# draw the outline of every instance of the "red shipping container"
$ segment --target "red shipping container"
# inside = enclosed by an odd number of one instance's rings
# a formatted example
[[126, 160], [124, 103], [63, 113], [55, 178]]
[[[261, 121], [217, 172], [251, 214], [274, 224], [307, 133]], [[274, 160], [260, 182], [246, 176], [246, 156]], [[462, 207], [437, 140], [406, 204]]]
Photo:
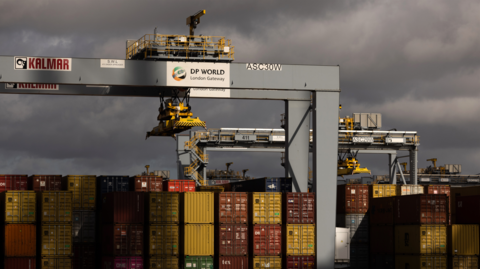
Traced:
[[250, 233], [251, 237], [250, 240], [253, 246], [252, 252], [253, 256], [280, 256], [282, 253], [282, 226], [278, 224], [258, 224], [251, 226], [252, 228]]
[[28, 176], [26, 175], [0, 175], [0, 192], [11, 190], [28, 190]]
[[94, 243], [73, 243], [73, 248], [72, 267], [73, 269], [94, 268], [96, 267], [96, 244]]
[[36, 225], [32, 224], [8, 224], [6, 225], [1, 225], [0, 228], [1, 232], [0, 233], [1, 242], [0, 240], [0, 255], [4, 255], [6, 257], [36, 257]]
[[214, 268], [223, 269], [248, 269], [248, 257], [246, 256], [221, 256], [216, 259], [216, 260]]
[[[453, 213], [452, 212], [451, 207], [452, 209], [452, 200], [450, 199], [450, 195], [451, 189], [449, 185], [430, 185], [424, 187], [424, 194], [446, 194], [449, 199], [449, 214]], [[449, 224], [451, 224], [451, 215], [449, 215]]]
[[367, 213], [369, 206], [369, 194], [368, 185], [364, 184], [348, 184], [344, 185], [337, 185], [337, 213], [342, 214], [348, 214]]
[[395, 224], [448, 224], [449, 220], [448, 203], [448, 197], [445, 195], [432, 195], [424, 194], [422, 195], [417, 195], [397, 196], [395, 200], [395, 209], [394, 214]]
[[248, 223], [248, 197], [247, 193], [241, 192], [231, 192], [227, 193], [223, 192], [223, 193], [216, 193], [215, 206], [216, 207], [215, 214], [216, 222], [221, 223], [244, 223], [244, 224]]
[[[283, 204], [283, 211], [284, 224], [315, 224], [315, 193], [287, 193], [283, 195], [284, 199]], [[368, 192], [367, 197], [368, 199]]]
[[474, 196], [460, 196], [456, 197], [456, 204], [454, 205], [456, 208], [456, 224], [480, 224], [480, 195], [476, 195]]
[[311, 256], [289, 256], [283, 259], [285, 259], [285, 267], [283, 268], [290, 269], [314, 269], [315, 267], [315, 257]]
[[154, 176], [136, 176], [130, 178], [130, 183], [131, 189], [132, 191], [141, 192], [161, 192], [163, 188], [163, 179], [162, 177]]
[[62, 175], [35, 175], [28, 177], [28, 188], [29, 190], [40, 191], [53, 191], [62, 190]]
[[227, 256], [248, 255], [248, 226], [244, 224], [220, 224], [217, 229], [218, 234], [216, 242], [216, 249], [215, 253], [221, 256]]
[[144, 229], [143, 225], [129, 224], [115, 224], [117, 225], [103, 224], [103, 236], [102, 245], [103, 255], [114, 256], [143, 256], [144, 240]]
[[35, 257], [30, 257], [26, 258], [5, 258], [4, 263], [4, 267], [2, 268], [9, 269], [35, 269], [36, 267], [36, 261]]
[[109, 193], [103, 194], [102, 201], [102, 222], [112, 224], [118, 223], [127, 224], [139, 224], [144, 223], [144, 192], [113, 192]]
[[394, 241], [395, 237], [394, 230], [394, 225], [370, 225], [370, 254], [376, 254], [395, 255], [395, 246]]
[[192, 180], [169, 180], [167, 181], [163, 181], [163, 191], [176, 192], [195, 192], [195, 190], [196, 186], [194, 181]]
[[137, 257], [103, 257], [102, 262], [101, 268], [104, 269], [119, 269], [117, 268], [126, 269], [143, 269], [144, 265], [143, 258], [141, 257], [135, 256]]
[[393, 225], [394, 223], [394, 213], [395, 197], [385, 197], [383, 198], [375, 198], [370, 200], [369, 222], [370, 224]]

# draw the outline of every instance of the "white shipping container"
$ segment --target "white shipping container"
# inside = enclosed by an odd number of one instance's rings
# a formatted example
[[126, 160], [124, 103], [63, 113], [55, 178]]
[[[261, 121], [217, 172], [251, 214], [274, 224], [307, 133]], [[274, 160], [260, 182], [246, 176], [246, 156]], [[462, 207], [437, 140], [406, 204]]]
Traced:
[[397, 185], [397, 194], [398, 196], [411, 195], [420, 194], [424, 194], [424, 186], [422, 185]]
[[336, 229], [335, 244], [335, 262], [338, 263], [348, 263], [350, 259], [350, 229], [348, 228], [341, 228], [337, 227]]

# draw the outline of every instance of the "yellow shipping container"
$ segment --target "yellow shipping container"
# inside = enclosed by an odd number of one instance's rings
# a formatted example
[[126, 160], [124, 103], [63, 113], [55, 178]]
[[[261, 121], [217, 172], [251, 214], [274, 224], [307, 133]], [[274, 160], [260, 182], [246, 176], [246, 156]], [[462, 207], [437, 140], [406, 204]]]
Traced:
[[214, 192], [185, 192], [184, 195], [184, 220], [185, 224], [193, 223], [202, 224], [214, 223]]
[[395, 268], [424, 269], [447, 269], [447, 256], [442, 256], [438, 255], [432, 256], [408, 255], [395, 255]]
[[252, 206], [251, 211], [253, 224], [282, 224], [282, 193], [274, 192], [255, 192], [250, 194], [250, 201]]
[[36, 193], [33, 191], [7, 191], [0, 193], [0, 199], [1, 205], [4, 210], [4, 219], [5, 223], [36, 223]]
[[214, 256], [214, 224], [186, 224], [184, 227], [185, 230], [184, 235], [184, 256]]
[[[456, 187], [453, 185], [451, 185], [450, 193], [451, 205], [451, 211], [452, 215], [456, 215], [456, 197], [461, 196], [469, 196], [480, 195], [480, 186], [464, 187]], [[452, 219], [453, 222], [456, 219]]]
[[396, 195], [398, 196], [411, 195], [420, 194], [424, 194], [424, 186], [422, 185], [397, 185], [396, 188]]
[[151, 192], [146, 195], [147, 199], [147, 204], [148, 212], [146, 213], [148, 216], [148, 223], [179, 223], [180, 209], [180, 194], [175, 192]]
[[224, 187], [220, 186], [198, 186], [196, 190], [196, 191], [201, 192], [213, 192], [217, 193], [224, 192]]
[[286, 252], [285, 252], [287, 256], [315, 256], [315, 224], [286, 224], [286, 232], [284, 232], [285, 244], [286, 248]]
[[397, 194], [397, 185], [389, 184], [371, 184], [373, 185], [369, 185], [369, 194], [370, 198], [376, 198], [387, 197], [396, 196]]
[[443, 255], [447, 254], [447, 227], [444, 225], [397, 225], [395, 228], [395, 253], [398, 254]]
[[42, 257], [41, 260], [40, 269], [71, 269], [72, 267], [72, 259], [68, 257]]
[[[179, 258], [174, 256], [155, 256], [157, 257], [152, 257], [148, 259], [149, 268], [152, 269], [176, 269], [180, 268], [179, 263]], [[145, 265], [144, 268], [146, 268]]]
[[72, 210], [72, 192], [66, 191], [44, 191], [37, 194], [39, 206], [40, 221], [43, 223], [72, 223]]
[[259, 268], [280, 269], [282, 268], [282, 260], [280, 257], [274, 256], [258, 256], [254, 257], [249, 258], [251, 262], [250, 268], [255, 269]]
[[479, 241], [480, 236], [479, 233], [479, 225], [452, 225], [447, 227], [447, 235], [448, 255], [454, 255], [465, 256], [478, 255], [480, 254], [479, 247], [480, 242]]
[[61, 225], [45, 224], [40, 226], [40, 250], [41, 256], [70, 256], [72, 253], [72, 225]]
[[95, 210], [96, 184], [96, 176], [86, 175], [68, 175], [63, 178], [63, 180], [67, 186], [67, 190], [73, 192], [73, 210]]
[[449, 266], [450, 269], [478, 269], [478, 257], [476, 256], [451, 256], [449, 260], [450, 265]]
[[179, 225], [150, 225], [148, 228], [148, 237], [149, 247], [148, 254], [151, 256], [155, 256], [168, 255], [175, 256], [179, 255]]

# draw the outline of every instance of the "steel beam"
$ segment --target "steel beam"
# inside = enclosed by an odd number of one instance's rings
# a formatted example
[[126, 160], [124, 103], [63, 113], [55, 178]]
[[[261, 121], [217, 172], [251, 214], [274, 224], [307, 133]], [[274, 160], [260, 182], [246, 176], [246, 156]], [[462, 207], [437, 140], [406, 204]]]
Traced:
[[417, 173], [418, 172], [417, 167], [418, 163], [417, 154], [417, 149], [414, 149], [410, 150], [410, 183], [416, 185], [418, 184], [418, 180]]
[[180, 179], [184, 179], [186, 178], [184, 174], [184, 168], [190, 165], [191, 163], [190, 151], [185, 151], [185, 142], [189, 140], [189, 136], [187, 135], [177, 135], [177, 157], [178, 155], [177, 162], [177, 178]]
[[395, 154], [391, 153], [393, 154], [389, 154], [389, 173], [390, 183], [392, 184], [396, 184], [396, 169], [395, 165], [396, 153]]
[[308, 192], [308, 167], [309, 151], [310, 129], [310, 101], [285, 101], [285, 116], [286, 120], [285, 129], [285, 177], [291, 177], [294, 186], [293, 191], [298, 192]]
[[325, 269], [329, 269], [334, 268], [335, 252], [336, 202], [337, 174], [338, 131], [339, 103], [339, 93], [330, 92], [328, 93], [321, 93], [315, 92], [313, 96], [313, 179], [313, 190], [316, 194], [316, 207], [317, 211], [316, 218], [316, 268]]

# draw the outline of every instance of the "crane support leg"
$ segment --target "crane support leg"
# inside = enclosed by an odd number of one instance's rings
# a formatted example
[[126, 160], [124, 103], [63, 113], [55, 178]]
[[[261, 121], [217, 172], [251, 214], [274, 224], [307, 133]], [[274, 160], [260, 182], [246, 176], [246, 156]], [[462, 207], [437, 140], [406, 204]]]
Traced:
[[410, 184], [418, 185], [417, 184], [417, 167], [418, 163], [417, 156], [417, 151], [416, 149], [414, 150], [410, 150]]
[[316, 268], [323, 269], [329, 269], [334, 268], [335, 251], [336, 211], [337, 165], [338, 141], [339, 92], [314, 92], [313, 99], [313, 190], [316, 194], [316, 207], [317, 211], [316, 218]]
[[184, 179], [186, 178], [184, 174], [184, 168], [189, 166], [191, 163], [191, 158], [190, 153], [189, 151], [185, 151], [185, 141], [189, 141], [190, 137], [186, 135], [177, 135], [177, 157], [178, 155], [177, 164], [177, 178], [180, 179]]
[[286, 119], [285, 130], [285, 177], [292, 177], [293, 187], [294, 192], [308, 192], [308, 174], [310, 127], [310, 101], [285, 101], [285, 115]]
[[389, 154], [389, 180], [391, 184], [396, 184], [396, 171], [395, 160], [397, 155], [396, 153], [394, 154]]

